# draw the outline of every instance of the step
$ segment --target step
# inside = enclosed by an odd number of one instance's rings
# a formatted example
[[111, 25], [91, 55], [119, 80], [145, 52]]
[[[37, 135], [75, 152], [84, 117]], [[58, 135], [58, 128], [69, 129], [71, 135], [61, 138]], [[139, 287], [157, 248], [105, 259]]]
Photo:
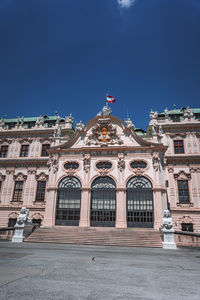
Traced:
[[44, 243], [76, 244], [91, 245], [121, 246], [132, 247], [162, 247], [162, 243], [159, 231], [149, 228], [135, 228], [119, 229], [107, 227], [96, 227], [84, 228], [69, 226], [55, 226], [53, 227], [45, 227], [37, 228], [30, 236], [25, 239], [25, 242]]

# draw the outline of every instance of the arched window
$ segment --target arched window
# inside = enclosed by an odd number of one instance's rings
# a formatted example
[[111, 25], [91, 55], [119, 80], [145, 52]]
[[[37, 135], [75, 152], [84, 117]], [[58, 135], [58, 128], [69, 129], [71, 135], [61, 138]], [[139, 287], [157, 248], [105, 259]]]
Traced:
[[58, 188], [57, 199], [56, 216], [56, 220], [55, 224], [58, 225], [78, 225], [79, 223], [80, 216], [81, 194], [81, 184], [79, 180], [75, 177], [64, 177], [59, 183]]
[[126, 194], [127, 204], [127, 225], [130, 227], [153, 227], [153, 196], [152, 185], [150, 181], [146, 177], [142, 176], [135, 176], [130, 179], [127, 183], [127, 190]]
[[113, 179], [107, 176], [104, 177], [102, 176], [95, 179], [92, 184], [91, 191], [91, 220], [90, 225], [93, 226], [115, 226], [116, 212], [116, 187], [115, 183]]

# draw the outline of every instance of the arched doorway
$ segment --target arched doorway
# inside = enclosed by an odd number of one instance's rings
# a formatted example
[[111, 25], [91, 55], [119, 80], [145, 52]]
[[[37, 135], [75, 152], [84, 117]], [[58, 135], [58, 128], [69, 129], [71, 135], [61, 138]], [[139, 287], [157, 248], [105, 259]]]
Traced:
[[58, 186], [57, 199], [56, 212], [56, 216], [55, 225], [79, 225], [80, 214], [81, 196], [81, 184], [79, 180], [75, 177], [64, 177], [60, 182]]
[[93, 226], [115, 226], [116, 212], [116, 186], [114, 180], [109, 177], [105, 176], [106, 177], [99, 177], [94, 180], [91, 187], [91, 206], [90, 225]]
[[130, 179], [127, 183], [126, 202], [127, 200], [127, 226], [130, 227], [153, 227], [154, 218], [153, 213], [153, 196], [152, 185], [150, 181], [146, 177], [142, 176], [135, 176]]

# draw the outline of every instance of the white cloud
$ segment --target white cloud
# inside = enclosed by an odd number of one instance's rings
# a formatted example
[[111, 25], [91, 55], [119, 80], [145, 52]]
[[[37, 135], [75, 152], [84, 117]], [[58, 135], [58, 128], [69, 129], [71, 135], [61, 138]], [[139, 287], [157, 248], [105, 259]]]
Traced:
[[121, 8], [128, 8], [133, 4], [135, 4], [133, 3], [137, 0], [117, 0], [118, 4]]

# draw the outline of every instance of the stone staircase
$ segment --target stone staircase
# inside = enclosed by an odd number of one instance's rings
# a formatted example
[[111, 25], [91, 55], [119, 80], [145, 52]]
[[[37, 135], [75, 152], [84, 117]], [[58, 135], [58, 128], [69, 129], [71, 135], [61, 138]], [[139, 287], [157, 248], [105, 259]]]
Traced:
[[68, 226], [56, 226], [52, 227], [42, 227], [38, 228], [29, 236], [25, 240], [25, 242], [44, 243], [69, 244], [92, 245], [113, 246], [136, 247], [141, 247], [162, 248], [162, 242], [161, 237], [159, 231], [152, 229], [142, 228], [144, 229], [134, 228], [120, 229], [105, 227], [96, 227], [84, 228]]

